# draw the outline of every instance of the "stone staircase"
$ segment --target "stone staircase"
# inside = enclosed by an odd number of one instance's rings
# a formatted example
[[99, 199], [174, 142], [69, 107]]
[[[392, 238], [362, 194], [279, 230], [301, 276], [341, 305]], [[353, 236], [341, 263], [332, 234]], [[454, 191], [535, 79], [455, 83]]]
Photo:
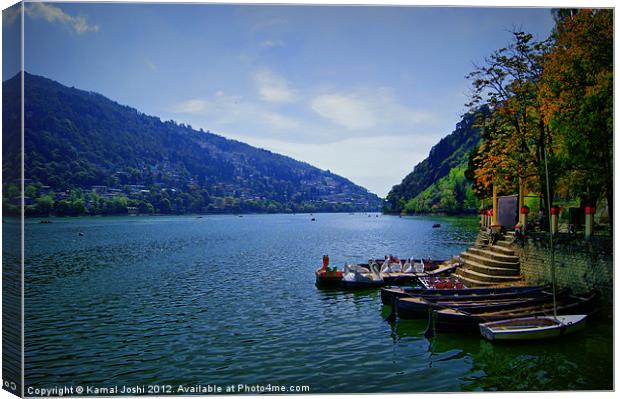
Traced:
[[521, 280], [519, 259], [511, 248], [513, 238], [512, 234], [505, 234], [493, 245], [485, 243], [470, 248], [466, 251], [460, 254], [460, 256], [464, 262], [464, 266], [459, 269], [453, 274], [458, 278], [468, 287], [487, 287], [501, 285], [509, 285], [518, 284]]

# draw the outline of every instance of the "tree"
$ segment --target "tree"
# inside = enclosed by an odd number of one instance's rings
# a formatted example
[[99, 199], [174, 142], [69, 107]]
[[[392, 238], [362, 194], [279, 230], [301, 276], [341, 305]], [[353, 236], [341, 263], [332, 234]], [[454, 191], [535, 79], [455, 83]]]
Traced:
[[[544, 159], [545, 151], [552, 157], [551, 137], [545, 123], [542, 106], [538, 98], [539, 83], [542, 73], [542, 60], [548, 49], [548, 41], [534, 42], [531, 34], [525, 32], [513, 31], [514, 40], [509, 46], [499, 49], [486, 58], [484, 64], [475, 66], [475, 70], [466, 76], [472, 81], [473, 91], [468, 107], [487, 103], [491, 111], [490, 116], [482, 119], [479, 124], [483, 127], [482, 142], [477, 150], [470, 156], [468, 176], [474, 180], [477, 194], [486, 196], [494, 184], [501, 190], [514, 190], [519, 181], [528, 182], [530, 186], [537, 185], [543, 201], [547, 203], [545, 186]], [[558, 173], [558, 168], [551, 168], [550, 173], [554, 177]], [[553, 191], [553, 178], [550, 182]]]
[[54, 204], [54, 199], [51, 195], [47, 195], [41, 197], [36, 200], [36, 205], [37, 213], [44, 215], [48, 215], [52, 212]]
[[545, 108], [545, 118], [557, 139], [563, 168], [576, 194], [583, 202], [595, 204], [598, 198], [606, 197], [610, 222], [613, 227], [613, 35], [613, 10], [608, 9], [596, 10], [582, 9], [572, 13], [559, 14], [553, 38], [554, 44], [553, 48], [545, 58], [540, 95], [540, 99]]

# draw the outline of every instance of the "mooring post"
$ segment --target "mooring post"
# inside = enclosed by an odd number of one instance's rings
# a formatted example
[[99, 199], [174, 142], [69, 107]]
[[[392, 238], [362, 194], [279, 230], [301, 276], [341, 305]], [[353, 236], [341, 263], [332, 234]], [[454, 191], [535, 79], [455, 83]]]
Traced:
[[522, 232], [524, 233], [526, 229], [527, 223], [527, 216], [529, 213], [529, 207], [526, 206], [526, 205], [522, 205], [520, 209], [520, 223], [522, 227]]
[[493, 196], [493, 202], [492, 206], [493, 206], [491, 218], [491, 225], [497, 225], [498, 223], [498, 200], [497, 185], [493, 185], [493, 192], [492, 190]]
[[559, 213], [560, 209], [558, 207], [552, 206], [550, 211], [551, 215], [551, 224], [550, 228], [551, 234], [556, 234], [558, 231], [558, 223]]

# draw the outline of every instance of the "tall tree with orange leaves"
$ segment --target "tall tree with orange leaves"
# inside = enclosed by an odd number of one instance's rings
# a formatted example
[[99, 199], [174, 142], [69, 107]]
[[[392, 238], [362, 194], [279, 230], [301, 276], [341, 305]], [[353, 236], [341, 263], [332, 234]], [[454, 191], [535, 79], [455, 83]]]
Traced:
[[[474, 186], [481, 197], [487, 195], [490, 187], [494, 185], [504, 192], [514, 192], [520, 179], [540, 193], [545, 204], [547, 203], [545, 186], [544, 153], [551, 150], [551, 139], [546, 128], [538, 95], [539, 85], [542, 73], [542, 60], [548, 48], [548, 41], [538, 42], [534, 41], [532, 35], [524, 32], [517, 31], [513, 33], [514, 40], [510, 45], [494, 52], [484, 60], [483, 65], [475, 65], [475, 70], [466, 77], [472, 81], [473, 92], [468, 106], [488, 105], [492, 112], [489, 118], [482, 121], [483, 131], [481, 144], [475, 153], [471, 155], [468, 176], [475, 182]], [[551, 163], [551, 177], [557, 176], [558, 170], [555, 161]], [[551, 179], [550, 184], [553, 190], [555, 179]], [[556, 158], [551, 156], [552, 161]]]
[[539, 98], [543, 108], [544, 121], [553, 134], [564, 171], [563, 177], [573, 196], [581, 199], [582, 203], [596, 204], [598, 199], [606, 198], [609, 211], [610, 226], [613, 225], [613, 9], [590, 10], [582, 9], [572, 13], [557, 13], [552, 50], [545, 55], [539, 93]]

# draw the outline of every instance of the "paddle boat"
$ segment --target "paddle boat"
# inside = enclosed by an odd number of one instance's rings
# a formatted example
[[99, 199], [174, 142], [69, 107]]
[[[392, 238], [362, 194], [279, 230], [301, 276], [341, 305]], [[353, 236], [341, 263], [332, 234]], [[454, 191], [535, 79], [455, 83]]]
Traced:
[[377, 262], [371, 262], [368, 267], [355, 264], [348, 264], [344, 267], [344, 271], [342, 279], [342, 285], [348, 288], [361, 288], [380, 287], [384, 285], [384, 281], [381, 276], [379, 266]]
[[323, 259], [323, 266], [315, 271], [316, 281], [316, 286], [331, 287], [337, 287], [341, 286], [343, 275], [342, 271], [338, 271], [336, 267], [330, 268], [329, 265], [329, 256], [324, 254]]

